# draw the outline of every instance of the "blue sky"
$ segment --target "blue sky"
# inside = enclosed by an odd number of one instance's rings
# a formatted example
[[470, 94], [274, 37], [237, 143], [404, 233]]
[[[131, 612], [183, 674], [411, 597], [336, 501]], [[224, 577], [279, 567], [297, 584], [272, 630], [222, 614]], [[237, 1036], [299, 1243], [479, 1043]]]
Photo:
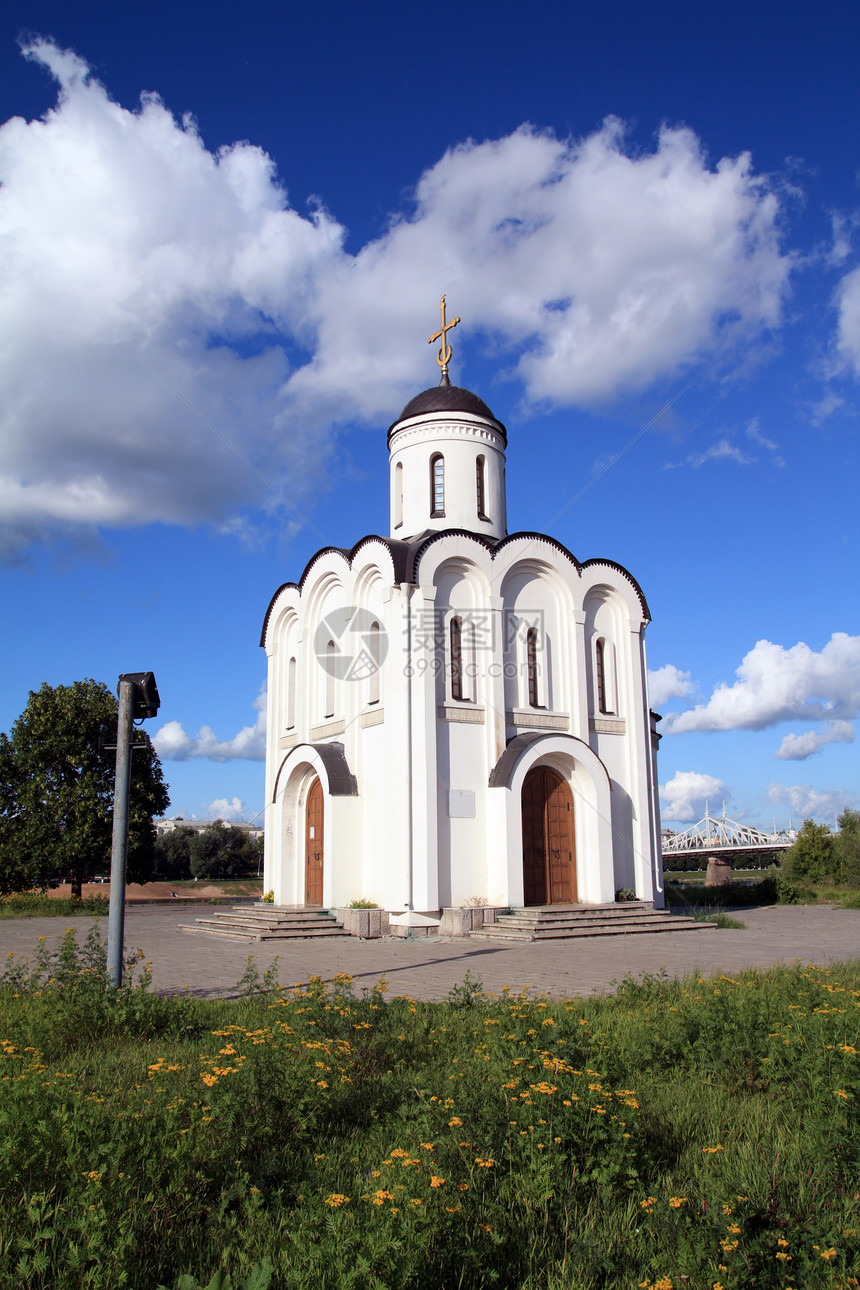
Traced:
[[642, 584], [654, 618], [647, 637], [655, 707], [665, 714], [660, 761], [664, 822], [682, 825], [700, 817], [705, 801], [751, 823], [820, 818], [860, 801], [856, 723], [860, 702], [857, 485], [860, 388], [860, 214], [857, 63], [860, 21], [854, 5], [620, 4], [605, 10], [478, 1], [449, 10], [390, 3], [321, 6], [13, 3], [0, 18], [0, 569], [4, 611], [0, 727], [8, 730], [37, 686], [153, 669], [163, 707], [148, 727], [161, 750], [175, 814], [255, 816], [263, 807], [260, 625], [271, 594], [323, 544], [344, 545], [388, 526], [386, 429], [410, 396], [438, 380], [430, 347], [442, 290], [459, 316], [452, 378], [482, 395], [508, 428], [508, 528], [550, 531], [581, 559], [603, 555], [626, 565]]

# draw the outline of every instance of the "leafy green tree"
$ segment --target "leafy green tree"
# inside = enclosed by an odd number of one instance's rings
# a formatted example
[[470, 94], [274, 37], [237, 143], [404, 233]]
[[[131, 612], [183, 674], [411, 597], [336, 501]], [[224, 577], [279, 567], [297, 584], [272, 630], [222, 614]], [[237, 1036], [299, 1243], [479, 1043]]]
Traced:
[[[103, 745], [115, 743], [118, 701], [105, 684], [88, 679], [65, 686], [42, 685], [38, 692], [31, 691], [26, 708], [8, 735], [0, 735], [0, 890], [45, 885], [53, 879], [69, 879], [77, 896], [87, 872], [107, 871], [110, 863], [116, 750]], [[135, 731], [129, 811], [128, 879], [145, 882], [151, 872], [155, 839], [153, 816], [162, 814], [170, 802], [157, 754], [142, 731]]]
[[781, 866], [781, 876], [793, 882], [812, 883], [839, 879], [836, 840], [828, 826], [818, 824], [807, 818], [798, 834], [795, 843], [784, 855]]
[[836, 839], [836, 846], [839, 862], [840, 876], [842, 881], [852, 885], [860, 885], [860, 811], [846, 808], [838, 818], [838, 822], [840, 831]]
[[177, 827], [167, 832], [159, 835], [156, 840], [154, 861], [153, 878], [167, 880], [187, 879], [192, 876], [191, 869], [191, 844], [195, 836], [195, 831], [187, 827]]
[[256, 872], [258, 850], [254, 843], [243, 830], [227, 827], [219, 820], [195, 835], [191, 842], [191, 871], [195, 878], [230, 878]]

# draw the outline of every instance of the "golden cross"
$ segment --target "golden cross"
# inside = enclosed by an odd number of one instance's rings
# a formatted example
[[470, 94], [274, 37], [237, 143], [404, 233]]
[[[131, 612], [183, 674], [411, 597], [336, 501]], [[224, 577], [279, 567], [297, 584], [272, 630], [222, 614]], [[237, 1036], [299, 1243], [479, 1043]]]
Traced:
[[448, 376], [448, 365], [452, 356], [452, 348], [447, 342], [446, 332], [459, 324], [460, 318], [458, 317], [449, 322], [446, 319], [446, 297], [443, 293], [441, 297], [441, 329], [428, 339], [428, 343], [433, 343], [441, 338], [442, 342], [442, 347], [437, 355], [437, 362], [441, 369], [443, 378]]

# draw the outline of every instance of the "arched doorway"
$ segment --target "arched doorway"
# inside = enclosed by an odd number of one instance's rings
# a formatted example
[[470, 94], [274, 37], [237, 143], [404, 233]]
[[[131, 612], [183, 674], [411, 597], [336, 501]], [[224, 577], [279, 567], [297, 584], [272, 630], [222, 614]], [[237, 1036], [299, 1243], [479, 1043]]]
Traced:
[[575, 903], [577, 899], [574, 830], [574, 814], [572, 793], [566, 781], [548, 766], [536, 766], [526, 775], [522, 791], [522, 810], [524, 905]]
[[324, 808], [323, 791], [319, 778], [315, 777], [310, 786], [307, 797], [305, 816], [305, 906], [321, 907], [323, 903]]

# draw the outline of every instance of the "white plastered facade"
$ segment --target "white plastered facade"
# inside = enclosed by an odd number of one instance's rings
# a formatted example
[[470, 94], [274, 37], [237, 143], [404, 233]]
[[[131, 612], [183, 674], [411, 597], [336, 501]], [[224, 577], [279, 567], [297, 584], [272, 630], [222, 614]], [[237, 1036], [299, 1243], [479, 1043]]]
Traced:
[[633, 577], [610, 560], [579, 561], [559, 543], [541, 534], [505, 532], [505, 431], [482, 402], [463, 390], [463, 411], [450, 389], [436, 409], [432, 390], [412, 402], [390, 430], [391, 535], [365, 538], [349, 551], [326, 549], [312, 559], [298, 583], [285, 583], [270, 603], [261, 640], [268, 657], [265, 883], [279, 905], [305, 904], [306, 800], [315, 777], [323, 788], [323, 907], [367, 899], [396, 914], [408, 909], [431, 914], [475, 901], [516, 908], [524, 903], [522, 797], [525, 778], [535, 767], [550, 767], [572, 794], [576, 900], [587, 905], [613, 901], [619, 888], [663, 906], [653, 724], [648, 704], [645, 647], [648, 607]]

